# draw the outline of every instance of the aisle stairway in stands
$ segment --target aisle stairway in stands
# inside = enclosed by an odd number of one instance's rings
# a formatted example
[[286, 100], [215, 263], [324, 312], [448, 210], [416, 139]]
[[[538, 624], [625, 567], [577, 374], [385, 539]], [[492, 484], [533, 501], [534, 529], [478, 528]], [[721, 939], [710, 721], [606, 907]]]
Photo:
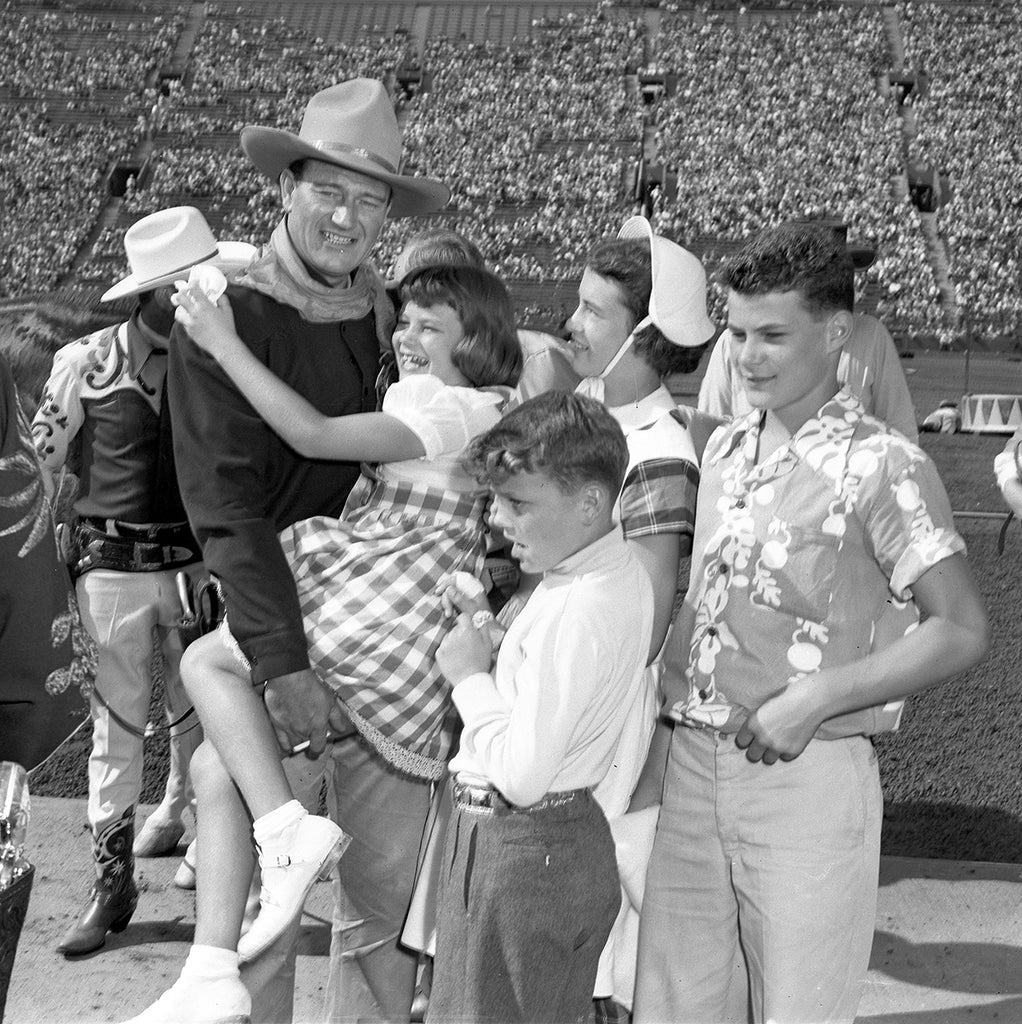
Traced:
[[919, 216], [923, 235], [926, 241], [927, 252], [941, 295], [941, 301], [949, 323], [957, 323], [960, 313], [956, 290], [950, 278], [947, 252], [945, 244], [939, 233], [937, 213], [919, 211]]
[[164, 71], [165, 75], [184, 79], [190, 54], [197, 38], [201, 31], [206, 18], [206, 5], [202, 3], [192, 3], [189, 8], [185, 24], [178, 39], [177, 45], [170, 61]]
[[[952, 324], [957, 323], [960, 313], [956, 291], [950, 277], [946, 247], [940, 235], [937, 213], [919, 210], [919, 218], [928, 262], [933, 272], [935, 281], [940, 292], [942, 309], [947, 323]], [[886, 5], [882, 10], [884, 28], [888, 43], [891, 70], [896, 73], [906, 74], [904, 38], [897, 9]], [[905, 145], [906, 163], [911, 144], [918, 132], [915, 106], [910, 103], [899, 103], [898, 108]], [[895, 188], [900, 192], [904, 182], [905, 195], [908, 190], [907, 175], [896, 181]]]
[[900, 71], [904, 69], [905, 56], [904, 41], [897, 9], [891, 5], [886, 5], [881, 8], [884, 29], [887, 38], [892, 70]]

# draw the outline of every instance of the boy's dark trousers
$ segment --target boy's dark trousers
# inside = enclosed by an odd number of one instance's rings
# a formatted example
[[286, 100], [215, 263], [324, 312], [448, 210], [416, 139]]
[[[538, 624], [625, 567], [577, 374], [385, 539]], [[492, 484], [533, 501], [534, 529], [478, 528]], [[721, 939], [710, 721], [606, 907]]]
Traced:
[[429, 1024], [496, 1021], [586, 1022], [590, 1013], [599, 958], [620, 907], [620, 886], [612, 837], [603, 813], [587, 789], [549, 795], [527, 810], [511, 807], [494, 791], [455, 784], [455, 813], [448, 832], [441, 886], [434, 979], [427, 1014]]

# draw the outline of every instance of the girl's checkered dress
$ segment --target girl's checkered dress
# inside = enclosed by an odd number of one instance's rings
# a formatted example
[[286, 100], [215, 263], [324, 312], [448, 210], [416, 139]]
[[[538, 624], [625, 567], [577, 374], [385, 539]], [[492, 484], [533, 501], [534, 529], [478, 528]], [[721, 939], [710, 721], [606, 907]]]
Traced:
[[447, 685], [435, 664], [435, 653], [448, 628], [435, 587], [443, 575], [462, 570], [478, 576], [484, 557], [483, 516], [487, 495], [461, 493], [414, 483], [364, 479], [353, 491], [341, 520], [319, 517], [297, 523], [281, 533], [281, 543], [294, 571], [313, 667], [338, 696], [358, 730], [392, 765], [417, 776], [439, 780], [445, 773], [456, 720]]

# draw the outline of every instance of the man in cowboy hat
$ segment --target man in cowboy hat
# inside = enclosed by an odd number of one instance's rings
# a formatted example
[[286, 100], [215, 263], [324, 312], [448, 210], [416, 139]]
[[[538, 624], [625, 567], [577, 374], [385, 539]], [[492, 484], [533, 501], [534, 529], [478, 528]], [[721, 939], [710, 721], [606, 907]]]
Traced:
[[67, 466], [80, 476], [70, 559], [84, 624], [99, 645], [97, 680], [90, 702], [93, 729], [88, 806], [96, 874], [87, 907], [57, 948], [67, 956], [85, 954], [104, 945], [107, 932], [125, 929], [139, 899], [133, 876], [134, 813], [142, 782], [144, 733], [152, 688], [153, 629], [159, 635], [170, 731], [171, 769], [165, 798], [134, 852], [150, 855], [174, 850], [185, 829], [180, 817], [189, 801], [186, 770], [201, 733], [179, 679], [182, 642], [177, 628], [183, 614], [174, 576], [184, 568], [191, 577], [202, 571], [200, 549], [189, 528], [176, 481], [165, 393], [169, 342], [174, 310], [169, 300], [170, 284], [194, 265], [209, 264], [234, 272], [255, 254], [245, 243], [217, 243], [201, 213], [193, 207], [177, 207], [145, 216], [127, 230], [123, 242], [131, 272], [102, 296], [102, 302], [137, 296], [136, 307], [128, 321], [96, 332], [58, 350], [32, 428], [43, 471], [52, 480]]
[[[390, 769], [346, 724], [332, 694], [312, 670], [293, 577], [278, 540], [278, 532], [293, 522], [319, 515], [338, 517], [360, 470], [357, 464], [315, 461], [297, 455], [260, 420], [227, 376], [178, 328], [171, 351], [171, 396], [179, 477], [190, 520], [202, 545], [206, 566], [222, 586], [231, 629], [262, 692], [284, 750], [305, 742], [312, 759], [326, 748], [328, 726], [341, 736], [328, 749], [333, 767], [332, 812], [341, 828], [354, 838], [340, 866], [329, 991], [330, 1011], [370, 1019], [407, 1019], [414, 990], [416, 959], [397, 945], [430, 798], [429, 785]], [[227, 292], [239, 335], [265, 364], [326, 415], [375, 411], [382, 350], [389, 350], [395, 312], [381, 276], [367, 260], [386, 218], [429, 213], [446, 205], [450, 192], [442, 183], [401, 173], [401, 135], [390, 99], [380, 82], [359, 78], [326, 88], [309, 99], [299, 133], [250, 125], [241, 132], [242, 149], [260, 171], [279, 185], [284, 215], [262, 252]], [[208, 741], [192, 769], [200, 806], [198, 852], [200, 878], [218, 879], [238, 866], [218, 864], [215, 844], [203, 843], [203, 818], [246, 814]], [[288, 972], [265, 968], [277, 956], [294, 959], [289, 936], [264, 955], [245, 976], [255, 1002], [252, 1018], [289, 1016], [292, 995]], [[160, 1000], [165, 1012], [196, 1021], [213, 1012], [194, 985], [183, 985]], [[205, 982], [223, 967], [239, 1000], [237, 953], [226, 968], [219, 947], [211, 950], [199, 973]], [[278, 977], [262, 996], [267, 974]]]
[[[915, 411], [894, 343], [888, 331], [876, 317], [860, 312], [854, 314], [852, 330], [843, 347], [837, 376], [863, 404], [868, 412], [886, 422], [912, 441], [918, 440]], [[708, 358], [705, 374], [699, 391], [698, 404], [700, 410], [727, 419], [747, 413], [751, 409], [739, 376], [734, 370], [729, 353], [729, 333], [723, 331]], [[848, 243], [844, 235], [845, 225], [827, 221], [798, 223], [820, 223], [831, 228], [844, 243], [856, 272], [867, 269], [875, 262], [875, 249]]]

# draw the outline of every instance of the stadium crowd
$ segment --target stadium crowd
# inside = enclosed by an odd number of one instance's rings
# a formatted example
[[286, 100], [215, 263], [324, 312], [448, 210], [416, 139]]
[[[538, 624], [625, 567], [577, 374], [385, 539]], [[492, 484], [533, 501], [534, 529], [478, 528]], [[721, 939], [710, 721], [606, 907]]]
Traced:
[[892, 184], [903, 168], [901, 129], [891, 101], [877, 90], [876, 78], [886, 66], [886, 42], [878, 9], [837, 6], [782, 21], [762, 20], [740, 27], [720, 14], [699, 21], [680, 15], [664, 18], [658, 40], [655, 69], [661, 73], [681, 73], [676, 91], [659, 102], [656, 114], [656, 161], [677, 169], [677, 200], [660, 190], [657, 215], [661, 230], [698, 248], [715, 238], [741, 239], [758, 231], [778, 218], [835, 217], [849, 224], [849, 238], [877, 249], [878, 258], [865, 280], [879, 286], [881, 315], [931, 326], [939, 320], [937, 288], [928, 265], [916, 216], [908, 197], [895, 198]]
[[145, 111], [154, 96], [149, 77], [169, 59], [181, 25], [178, 18], [158, 14], [142, 23], [133, 16], [117, 17], [68, 10], [28, 11], [9, 6], [0, 12], [0, 98], [3, 114], [0, 135], [5, 157], [0, 168], [0, 200], [7, 211], [18, 211], [19, 231], [6, 231], [0, 247], [0, 298], [48, 291], [67, 273], [105, 205], [104, 178], [113, 159], [131, 152], [141, 138]]
[[[252, 10], [209, 4], [189, 54], [187, 79], [153, 80], [182, 37], [183, 8], [100, 14], [10, 7], [0, 14], [0, 49], [6, 68], [0, 99], [10, 112], [1, 131], [13, 159], [0, 172], [0, 197], [34, 213], [31, 228], [0, 250], [0, 297], [44, 292], [66, 277], [75, 259], [78, 282], [103, 279], [122, 231], [133, 219], [176, 202], [195, 202], [227, 238], [262, 239], [275, 215], [274, 194], [249, 168], [233, 141], [245, 123], [296, 125], [303, 99], [321, 83], [361, 75], [387, 80], [402, 119], [410, 169], [443, 176], [453, 189], [451, 204], [434, 218], [476, 239], [497, 271], [511, 281], [563, 281], [578, 277], [580, 254], [634, 206], [635, 167], [641, 154], [671, 171], [672, 186], [653, 190], [650, 208], [659, 229], [712, 259], [778, 217], [830, 216], [847, 222], [852, 241], [875, 248], [878, 259], [856, 283], [886, 321], [919, 332], [946, 333], [954, 326], [942, 302], [919, 214], [905, 187], [905, 142], [896, 103], [877, 83], [892, 62], [879, 6], [777, 3], [785, 17], [736, 17], [732, 3], [695, 6], [661, 3], [653, 36], [637, 5], [601, 4], [589, 12], [536, 17], [529, 40], [480, 44], [463, 39], [427, 38], [423, 47], [406, 31], [368, 33], [355, 42], [325, 41], [282, 18], [260, 20]], [[952, 201], [937, 214], [960, 307], [981, 322], [1014, 329], [1022, 312], [1018, 256], [1011, 228], [1022, 172], [1000, 119], [1010, 115], [998, 98], [1018, 91], [1019, 14], [1009, 3], [951, 11], [942, 5], [902, 2], [897, 9], [906, 44], [905, 65], [928, 70], [930, 94], [913, 98], [918, 133], [906, 152], [912, 160], [934, 163], [952, 181]], [[131, 180], [118, 218], [89, 253], [79, 253], [105, 203], [102, 183], [114, 160], [136, 150], [146, 143], [142, 180]], [[670, 76], [676, 87], [645, 105], [634, 72]], [[389, 271], [403, 238], [388, 225], [377, 250], [381, 268]], [[52, 202], [54, 187], [75, 200]], [[409, 73], [423, 79], [403, 89]]]

